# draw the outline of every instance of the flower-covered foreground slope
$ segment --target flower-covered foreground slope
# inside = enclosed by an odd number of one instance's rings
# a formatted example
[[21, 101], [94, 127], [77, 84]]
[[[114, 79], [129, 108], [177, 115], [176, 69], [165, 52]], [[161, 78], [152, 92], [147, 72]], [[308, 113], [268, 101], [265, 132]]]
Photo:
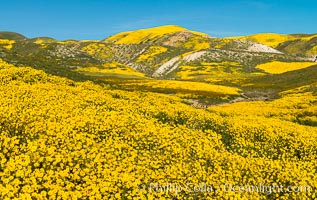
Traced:
[[[309, 116], [315, 119], [314, 121], [317, 123], [317, 103], [317, 81], [315, 83], [293, 88], [279, 93], [279, 98], [271, 101], [257, 101], [241, 102], [232, 104], [228, 104], [215, 107], [208, 108], [213, 111], [221, 112], [223, 114], [233, 116], [248, 116], [255, 117], [259, 116], [269, 118], [277, 118], [285, 121], [300, 122], [300, 118]], [[316, 126], [317, 124], [313, 123], [312, 122], [311, 126]]]
[[[237, 118], [224, 117], [225, 115], [197, 109], [182, 104], [178, 98], [159, 94], [113, 90], [87, 82], [81, 83], [45, 74], [44, 72], [25, 67], [16, 67], [0, 60], [0, 199], [154, 199], [188, 198], [201, 199], [265, 199], [312, 199], [316, 197], [317, 175], [316, 129], [287, 121], [271, 120], [265, 117]], [[206, 192], [183, 191], [179, 193], [150, 191], [148, 186], [155, 183], [160, 184], [172, 183], [181, 185], [205, 183], [214, 187], [224, 184], [245, 185], [257, 185], [261, 183], [268, 185], [308, 185], [312, 187], [312, 191], [297, 193], [240, 193], [217, 190]]]

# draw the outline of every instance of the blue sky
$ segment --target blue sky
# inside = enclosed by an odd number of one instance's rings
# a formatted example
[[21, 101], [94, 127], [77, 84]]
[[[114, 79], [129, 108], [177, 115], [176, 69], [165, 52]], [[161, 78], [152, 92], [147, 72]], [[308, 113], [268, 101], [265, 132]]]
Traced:
[[171, 24], [179, 25], [192, 30], [208, 33], [210, 35], [218, 37], [249, 34], [265, 32], [286, 33], [317, 33], [316, 18], [317, 20], [317, 1], [313, 0], [300, 0], [296, 1], [288, 0], [239, 0], [235, 1], [223, 0], [119, 0], [21, 0], [8, 0], [1, 2], [0, 23], [0, 31], [11, 31], [18, 32], [28, 37], [47, 36], [62, 40], [67, 39], [102, 39], [119, 32]]

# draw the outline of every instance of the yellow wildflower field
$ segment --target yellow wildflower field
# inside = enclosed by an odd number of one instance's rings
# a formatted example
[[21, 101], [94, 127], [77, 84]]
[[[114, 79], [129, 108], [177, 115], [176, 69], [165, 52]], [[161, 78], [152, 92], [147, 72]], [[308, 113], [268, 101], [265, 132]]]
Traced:
[[162, 89], [168, 91], [168, 90], [183, 91], [193, 91], [191, 92], [197, 91], [216, 94], [231, 95], [239, 95], [240, 90], [236, 88], [232, 87], [218, 85], [214, 85], [206, 83], [200, 82], [181, 81], [173, 80], [148, 80], [144, 81], [140, 81], [129, 83], [124, 83], [121, 85], [130, 86], [128, 85], [135, 86], [139, 86], [146, 87], [154, 89]]
[[91, 55], [94, 55], [104, 59], [111, 57], [111, 53], [109, 53], [109, 47], [102, 43], [91, 43], [81, 49], [83, 51]]
[[241, 74], [243, 74], [242, 70], [242, 66], [240, 63], [236, 62], [222, 61], [224, 62], [200, 62], [199, 64], [195, 65], [183, 65], [178, 68], [180, 69], [176, 74], [176, 76], [183, 80], [188, 80], [200, 78], [204, 80], [206, 80], [209, 78], [226, 77], [232, 77]]
[[206, 41], [205, 38], [197, 37], [195, 37], [190, 40], [184, 43], [184, 47], [188, 49], [192, 49], [196, 51], [197, 51], [210, 48], [210, 45], [207, 39]]
[[291, 71], [302, 69], [315, 65], [316, 65], [316, 62], [287, 62], [274, 61], [270, 62], [258, 65], [257, 66], [256, 68], [261, 69], [268, 73], [275, 74], [281, 74], [286, 72]]
[[[264, 111], [260, 115], [245, 116], [222, 107], [204, 110], [194, 108], [183, 103], [180, 98], [168, 95], [135, 91], [110, 90], [106, 87], [90, 82], [78, 82], [48, 74], [30, 67], [17, 67], [0, 60], [0, 199], [266, 199], [315, 199], [317, 183], [317, 127], [303, 125], [283, 117], [269, 118]], [[236, 188], [256, 186], [279, 187], [280, 191], [265, 190], [258, 192], [236, 192]], [[316, 93], [311, 88], [298, 88], [309, 100], [305, 101], [309, 105], [315, 105]], [[234, 89], [203, 85], [209, 90], [226, 90], [230, 93], [238, 93]], [[290, 112], [299, 112], [300, 107], [286, 100], [282, 103], [289, 105]], [[161, 80], [165, 87], [179, 87], [180, 82]], [[292, 96], [294, 91], [287, 91], [282, 98], [302, 98]], [[197, 89], [193, 86], [184, 84], [187, 89]], [[269, 107], [261, 106], [268, 111]]]
[[110, 63], [105, 63], [100, 67], [91, 67], [81, 68], [77, 69], [77, 71], [83, 73], [87, 73], [96, 76], [104, 76], [119, 75], [123, 75], [139, 77], [143, 77], [146, 76], [142, 73], [136, 71], [130, 67], [126, 65], [114, 62]]
[[2, 46], [4, 48], [8, 50], [12, 49], [13, 45], [15, 42], [14, 40], [2, 39], [0, 39], [0, 46]]
[[[123, 32], [107, 38], [107, 41], [115, 41], [115, 44], [139, 44], [144, 41], [161, 37], [167, 34], [171, 34], [176, 33], [182, 31], [186, 31], [188, 30], [182, 27], [170, 25], [165, 25], [167, 26], [163, 26], [140, 30], [129, 32]], [[192, 32], [193, 34], [200, 35], [207, 35], [202, 33], [197, 32]]]
[[137, 58], [137, 62], [148, 61], [153, 61], [153, 59], [154, 59], [156, 55], [166, 52], [168, 49], [164, 47], [160, 46], [150, 46], [152, 47], [148, 47], [150, 48], [148, 49], [142, 54]]
[[265, 33], [261, 34], [256, 34], [248, 36], [235, 37], [231, 37], [231, 39], [237, 39], [248, 40], [259, 43], [264, 44], [270, 46], [274, 48], [278, 46], [280, 44], [287, 41], [297, 39], [296, 37], [291, 35], [287, 35], [272, 33]]

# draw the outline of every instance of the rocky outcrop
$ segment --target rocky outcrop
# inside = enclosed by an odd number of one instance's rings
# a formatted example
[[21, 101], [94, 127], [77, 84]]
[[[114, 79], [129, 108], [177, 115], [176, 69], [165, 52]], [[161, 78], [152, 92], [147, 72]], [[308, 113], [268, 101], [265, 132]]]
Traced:
[[183, 57], [181, 56], [175, 57], [170, 60], [162, 65], [154, 72], [152, 76], [155, 77], [161, 77], [165, 75], [167, 75], [177, 69], [180, 64], [182, 61], [186, 62], [190, 62], [200, 58], [201, 57], [203, 56], [208, 52], [204, 51], [200, 51], [189, 54]]
[[197, 51], [199, 52], [192, 53], [188, 55], [184, 56], [183, 60], [189, 62], [193, 61], [201, 57], [207, 53], [206, 51]]
[[255, 52], [270, 53], [281, 54], [283, 53], [273, 48], [266, 45], [257, 43], [254, 43], [246, 50], [251, 52]]
[[180, 62], [180, 57], [177, 57], [173, 58], [159, 67], [153, 74], [152, 76], [155, 77], [160, 77], [167, 74], [166, 72], [170, 72], [174, 70], [179, 66]]

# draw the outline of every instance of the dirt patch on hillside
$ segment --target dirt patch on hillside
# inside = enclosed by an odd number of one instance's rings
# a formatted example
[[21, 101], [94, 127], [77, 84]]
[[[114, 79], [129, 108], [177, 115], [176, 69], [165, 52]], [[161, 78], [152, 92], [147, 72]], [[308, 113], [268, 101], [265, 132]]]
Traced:
[[278, 98], [278, 94], [276, 93], [270, 93], [254, 91], [254, 92], [241, 93], [240, 96], [233, 99], [227, 102], [223, 102], [215, 101], [211, 100], [207, 101], [196, 99], [184, 99], [186, 103], [196, 108], [205, 109], [211, 106], [217, 106], [235, 103], [238, 102], [242, 102], [261, 101], [270, 101], [275, 99]]

